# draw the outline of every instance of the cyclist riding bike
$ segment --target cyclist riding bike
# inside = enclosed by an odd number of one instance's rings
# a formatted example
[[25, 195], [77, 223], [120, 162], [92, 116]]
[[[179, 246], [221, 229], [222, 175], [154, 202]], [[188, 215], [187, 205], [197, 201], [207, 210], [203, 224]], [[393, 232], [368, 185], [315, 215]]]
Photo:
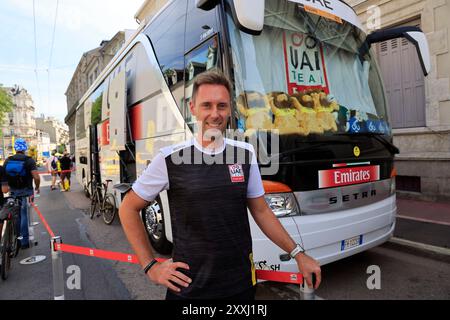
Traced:
[[35, 161], [24, 153], [28, 148], [26, 141], [20, 138], [15, 141], [14, 149], [15, 147], [16, 154], [7, 159], [4, 164], [4, 170], [10, 191], [10, 195], [21, 200], [20, 224], [21, 248], [25, 249], [29, 247], [28, 215], [28, 211], [27, 198], [33, 195], [33, 181], [34, 179], [35, 189], [34, 189], [38, 195], [40, 191], [40, 178]]

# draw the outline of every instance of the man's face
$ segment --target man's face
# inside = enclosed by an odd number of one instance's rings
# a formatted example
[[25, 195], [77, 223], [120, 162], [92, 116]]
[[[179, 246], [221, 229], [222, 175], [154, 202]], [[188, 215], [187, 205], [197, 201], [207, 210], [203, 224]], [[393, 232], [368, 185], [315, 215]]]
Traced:
[[192, 114], [196, 117], [199, 128], [200, 130], [201, 127], [203, 136], [216, 136], [219, 132], [223, 133], [227, 127], [227, 123], [231, 113], [230, 96], [225, 86], [205, 84], [199, 87], [194, 101], [190, 101], [190, 109]]

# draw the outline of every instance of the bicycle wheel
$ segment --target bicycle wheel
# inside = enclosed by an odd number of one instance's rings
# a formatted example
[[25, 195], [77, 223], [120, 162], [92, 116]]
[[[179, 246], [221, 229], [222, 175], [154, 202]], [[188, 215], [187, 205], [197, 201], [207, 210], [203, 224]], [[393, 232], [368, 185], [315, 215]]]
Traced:
[[6, 280], [8, 276], [8, 274], [10, 267], [10, 246], [11, 248], [10, 239], [11, 235], [10, 226], [10, 222], [6, 220], [6, 230], [2, 238], [1, 243], [2, 244], [1, 249], [1, 264], [0, 269], [1, 279]]
[[104, 201], [103, 204], [103, 208], [102, 212], [103, 220], [105, 224], [110, 225], [113, 221], [115, 217], [116, 211], [116, 200], [114, 195], [110, 193], [106, 193]]
[[98, 191], [95, 191], [91, 200], [90, 215], [90, 219], [94, 219], [93, 218], [95, 214], [98, 209], [99, 203], [98, 195]]

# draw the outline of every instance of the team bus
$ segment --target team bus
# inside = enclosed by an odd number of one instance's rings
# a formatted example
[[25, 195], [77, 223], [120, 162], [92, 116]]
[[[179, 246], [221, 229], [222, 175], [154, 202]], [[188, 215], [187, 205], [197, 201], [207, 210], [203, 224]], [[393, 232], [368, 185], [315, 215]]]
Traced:
[[[191, 97], [193, 78], [206, 70], [217, 69], [223, 71], [233, 82], [233, 109], [229, 124], [230, 132], [241, 132], [246, 140], [254, 142], [266, 190], [265, 199], [291, 236], [323, 265], [380, 245], [392, 236], [395, 226], [396, 207], [394, 155], [400, 151], [393, 145], [387, 99], [373, 47], [375, 43], [399, 37], [405, 37], [416, 46], [420, 63], [426, 75], [431, 70], [427, 40], [419, 28], [398, 28], [366, 34], [354, 10], [341, 0], [171, 0], [123, 46], [80, 101], [76, 114], [76, 140], [77, 180], [89, 190], [88, 185], [95, 175], [102, 181], [111, 180], [114, 185], [132, 184], [162, 147], [178, 143], [194, 136], [195, 123], [188, 106]], [[141, 214], [152, 245], [160, 253], [170, 253], [172, 236], [168, 195], [164, 191]], [[293, 271], [297, 268], [294, 260], [267, 239], [249, 215], [256, 268]], [[114, 189], [116, 205], [120, 205], [122, 195]]]

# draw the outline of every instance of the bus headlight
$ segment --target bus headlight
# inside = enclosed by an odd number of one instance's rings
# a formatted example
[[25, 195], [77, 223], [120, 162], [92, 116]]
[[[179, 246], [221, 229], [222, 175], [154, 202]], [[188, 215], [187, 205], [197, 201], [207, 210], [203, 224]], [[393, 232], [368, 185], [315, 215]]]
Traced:
[[396, 181], [397, 171], [395, 167], [393, 169], [392, 167], [391, 175], [390, 190], [390, 194], [391, 196], [395, 194], [396, 190]]
[[265, 197], [266, 202], [277, 217], [284, 217], [288, 216], [299, 215], [300, 213], [299, 207], [296, 199], [294, 193], [283, 193], [279, 194], [266, 194]]
[[390, 194], [391, 196], [395, 194], [396, 190], [396, 177], [392, 177], [391, 179], [390, 186]]

